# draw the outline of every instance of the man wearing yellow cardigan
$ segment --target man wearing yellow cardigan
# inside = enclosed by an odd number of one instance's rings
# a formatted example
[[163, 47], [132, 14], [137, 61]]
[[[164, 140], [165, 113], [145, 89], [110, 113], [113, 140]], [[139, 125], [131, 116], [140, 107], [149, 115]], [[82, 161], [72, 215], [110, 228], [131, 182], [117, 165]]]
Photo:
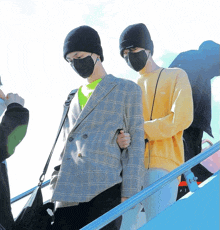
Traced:
[[[144, 165], [145, 163], [145, 169], [144, 187], [148, 186], [167, 174], [179, 166], [184, 163], [184, 153], [182, 136], [184, 131], [191, 123], [193, 119], [193, 105], [191, 87], [186, 72], [179, 68], [165, 69], [158, 66], [152, 58], [154, 49], [150, 34], [147, 28], [143, 23], [128, 26], [122, 33], [120, 37], [120, 53], [130, 67], [139, 73], [140, 77], [137, 83], [142, 88], [143, 111], [144, 119], [145, 143], [146, 143]], [[147, 222], [176, 201], [179, 178], [173, 181], [151, 196], [142, 202], [145, 210], [146, 218]], [[136, 229], [137, 219], [137, 215], [142, 208], [142, 205], [137, 205], [136, 208], [129, 210], [123, 217], [122, 229]]]

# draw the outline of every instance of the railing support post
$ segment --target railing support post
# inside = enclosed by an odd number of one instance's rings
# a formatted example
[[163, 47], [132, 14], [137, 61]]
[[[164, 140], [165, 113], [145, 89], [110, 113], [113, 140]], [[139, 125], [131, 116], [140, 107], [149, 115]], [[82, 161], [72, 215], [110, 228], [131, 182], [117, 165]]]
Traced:
[[191, 170], [190, 168], [189, 170], [184, 173], [184, 176], [185, 178], [190, 191], [193, 192], [195, 192], [198, 188], [197, 182], [198, 178], [196, 177], [195, 176]]

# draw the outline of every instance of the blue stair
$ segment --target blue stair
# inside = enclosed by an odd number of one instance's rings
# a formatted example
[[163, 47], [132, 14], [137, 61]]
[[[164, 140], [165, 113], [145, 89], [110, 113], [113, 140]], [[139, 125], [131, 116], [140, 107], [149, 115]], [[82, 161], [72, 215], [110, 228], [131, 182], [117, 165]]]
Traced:
[[220, 180], [219, 176], [220, 172], [218, 171], [211, 177], [204, 182], [199, 185], [199, 189], [194, 192], [190, 192], [181, 199], [176, 202], [139, 229], [142, 230], [158, 230], [165, 229], [174, 230], [172, 229], [179, 230], [219, 230], [220, 228], [219, 218], [220, 214], [219, 209], [220, 203], [219, 196]]
[[[116, 207], [111, 210], [89, 224], [81, 229], [84, 230], [96, 230], [100, 229], [139, 203], [182, 174], [186, 175], [186, 179], [190, 192], [186, 195], [146, 224], [144, 224], [144, 213], [140, 213], [141, 222], [144, 225], [138, 229], [157, 230], [165, 229], [174, 230], [220, 230], [219, 215], [219, 210], [220, 202], [219, 197], [220, 179], [219, 177], [220, 171], [218, 171], [212, 176], [198, 186], [191, 171], [191, 168], [208, 158], [220, 149], [220, 140], [211, 147], [195, 157], [191, 159], [154, 183]], [[11, 203], [14, 203], [31, 194], [35, 188], [33, 188], [11, 199]], [[43, 187], [46, 187], [49, 183], [49, 181], [43, 182]], [[120, 229], [123, 230], [130, 230], [128, 229]]]

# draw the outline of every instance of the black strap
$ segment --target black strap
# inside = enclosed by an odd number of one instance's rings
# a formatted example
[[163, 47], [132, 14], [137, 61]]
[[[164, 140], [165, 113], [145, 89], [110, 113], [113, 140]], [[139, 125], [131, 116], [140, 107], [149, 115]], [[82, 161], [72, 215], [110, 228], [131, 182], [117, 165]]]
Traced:
[[[150, 120], [152, 120], [153, 110], [155, 100], [158, 83], [161, 75], [161, 73], [164, 69], [163, 67], [158, 76], [158, 77], [155, 88], [155, 91], [153, 100], [151, 113], [150, 118]], [[148, 143], [148, 139], [145, 139], [145, 144]]]
[[70, 104], [78, 89], [74, 89], [76, 90], [72, 90], [64, 104], [64, 109], [61, 121], [56, 138], [51, 151], [44, 168], [43, 172], [40, 177], [39, 179], [39, 183], [38, 186], [41, 186], [45, 178], [45, 175], [47, 171], [52, 155], [56, 144], [58, 139], [64, 123], [68, 113]]
[[165, 69], [164, 68], [160, 71], [156, 84], [155, 91], [153, 100], [151, 113], [150, 120], [152, 120], [153, 110], [155, 100], [157, 88], [160, 76], [161, 76], [161, 72]]

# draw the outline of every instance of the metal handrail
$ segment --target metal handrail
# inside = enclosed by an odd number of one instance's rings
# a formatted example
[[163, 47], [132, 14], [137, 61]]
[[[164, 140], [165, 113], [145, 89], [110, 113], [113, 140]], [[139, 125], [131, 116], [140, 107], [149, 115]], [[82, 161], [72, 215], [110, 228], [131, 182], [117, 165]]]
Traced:
[[[38, 186], [36, 186], [31, 189], [15, 197], [11, 199], [11, 204], [15, 203], [14, 202], [18, 201], [23, 198], [31, 194]], [[50, 181], [51, 180], [49, 180], [45, 181], [43, 184], [42, 182], [41, 188], [43, 188], [49, 185]]]
[[[112, 221], [117, 218], [136, 205], [151, 195], [156, 192], [167, 184], [188, 171], [193, 167], [201, 162], [213, 154], [220, 149], [220, 141], [219, 141], [206, 150], [183, 164], [155, 182], [130, 198], [121, 204], [112, 209], [108, 212], [103, 215], [84, 227], [80, 230], [90, 230], [99, 229], [105, 226]], [[11, 203], [13, 203], [31, 194], [33, 191], [37, 186], [11, 199]], [[42, 187], [47, 187], [45, 186], [49, 185], [50, 179], [42, 184]]]
[[194, 157], [183, 164], [152, 184], [130, 198], [95, 220], [81, 229], [82, 230], [96, 230], [101, 228], [105, 226], [109, 223], [117, 218], [136, 205], [151, 195], [156, 192], [167, 184], [172, 181], [178, 177], [182, 174], [186, 172], [196, 165], [210, 156], [220, 149], [220, 141], [216, 143], [211, 147], [202, 153]]

